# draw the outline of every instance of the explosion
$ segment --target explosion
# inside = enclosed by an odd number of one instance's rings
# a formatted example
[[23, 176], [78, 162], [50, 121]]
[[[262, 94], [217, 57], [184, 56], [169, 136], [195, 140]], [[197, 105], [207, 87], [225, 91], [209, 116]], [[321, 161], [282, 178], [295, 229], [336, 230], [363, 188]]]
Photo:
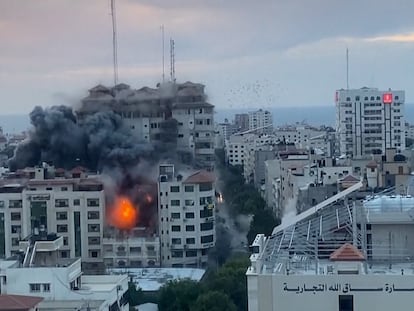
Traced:
[[131, 229], [135, 227], [138, 221], [139, 216], [139, 212], [137, 208], [135, 208], [130, 199], [124, 196], [120, 196], [115, 198], [114, 202], [109, 212], [109, 223], [113, 226], [119, 229], [126, 230]]

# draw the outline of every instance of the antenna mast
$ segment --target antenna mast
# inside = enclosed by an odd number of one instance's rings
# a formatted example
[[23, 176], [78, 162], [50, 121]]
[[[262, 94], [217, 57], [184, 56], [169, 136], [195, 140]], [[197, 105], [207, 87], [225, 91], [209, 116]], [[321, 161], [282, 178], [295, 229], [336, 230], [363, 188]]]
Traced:
[[170, 74], [171, 82], [175, 83], [176, 82], [175, 73], [175, 43], [173, 39], [171, 37], [170, 42]]
[[164, 84], [165, 80], [165, 48], [164, 31], [164, 25], [161, 25], [162, 37], [162, 81]]
[[111, 7], [112, 25], [112, 29], [113, 57], [113, 63], [114, 85], [117, 85], [118, 81], [118, 69], [117, 50], [117, 36], [116, 19], [116, 15], [115, 0], [111, 0]]
[[349, 90], [349, 51], [347, 47], [346, 52], [346, 78], [347, 90]]

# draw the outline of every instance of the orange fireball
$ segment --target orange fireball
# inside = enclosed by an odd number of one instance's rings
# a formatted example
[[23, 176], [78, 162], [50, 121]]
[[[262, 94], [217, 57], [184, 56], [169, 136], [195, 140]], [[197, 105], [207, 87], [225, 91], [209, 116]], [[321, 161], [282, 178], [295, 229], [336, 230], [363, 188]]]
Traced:
[[110, 224], [116, 227], [116, 228], [126, 230], [131, 229], [136, 226], [138, 215], [138, 211], [133, 205], [131, 201], [126, 197], [117, 197], [114, 202], [110, 215], [109, 220]]

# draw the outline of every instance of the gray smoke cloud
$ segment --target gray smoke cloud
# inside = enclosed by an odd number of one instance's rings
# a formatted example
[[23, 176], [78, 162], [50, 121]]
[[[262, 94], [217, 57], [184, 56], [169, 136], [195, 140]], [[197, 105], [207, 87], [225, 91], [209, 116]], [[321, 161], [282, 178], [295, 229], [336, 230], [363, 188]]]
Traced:
[[154, 159], [154, 149], [152, 145], [139, 141], [123, 124], [121, 117], [110, 111], [98, 112], [86, 116], [80, 120], [77, 119], [71, 107], [63, 106], [53, 106], [46, 109], [36, 106], [30, 114], [30, 118], [33, 128], [30, 132], [28, 140], [18, 146], [13, 157], [9, 163], [11, 170], [39, 165], [44, 161], [58, 167], [69, 169], [79, 165], [94, 170], [101, 170], [105, 167], [115, 168], [120, 167], [124, 168], [136, 165], [143, 158]]

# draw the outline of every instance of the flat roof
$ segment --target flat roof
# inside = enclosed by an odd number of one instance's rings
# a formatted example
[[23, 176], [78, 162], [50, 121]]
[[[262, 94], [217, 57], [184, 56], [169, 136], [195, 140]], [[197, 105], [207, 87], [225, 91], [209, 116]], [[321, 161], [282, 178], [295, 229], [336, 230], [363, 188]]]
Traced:
[[136, 286], [140, 288], [144, 291], [155, 291], [159, 290], [161, 286], [172, 280], [189, 279], [197, 282], [201, 280], [204, 275], [205, 271], [204, 269], [192, 268], [116, 268], [108, 270], [110, 273], [119, 274], [128, 274], [132, 279]]

